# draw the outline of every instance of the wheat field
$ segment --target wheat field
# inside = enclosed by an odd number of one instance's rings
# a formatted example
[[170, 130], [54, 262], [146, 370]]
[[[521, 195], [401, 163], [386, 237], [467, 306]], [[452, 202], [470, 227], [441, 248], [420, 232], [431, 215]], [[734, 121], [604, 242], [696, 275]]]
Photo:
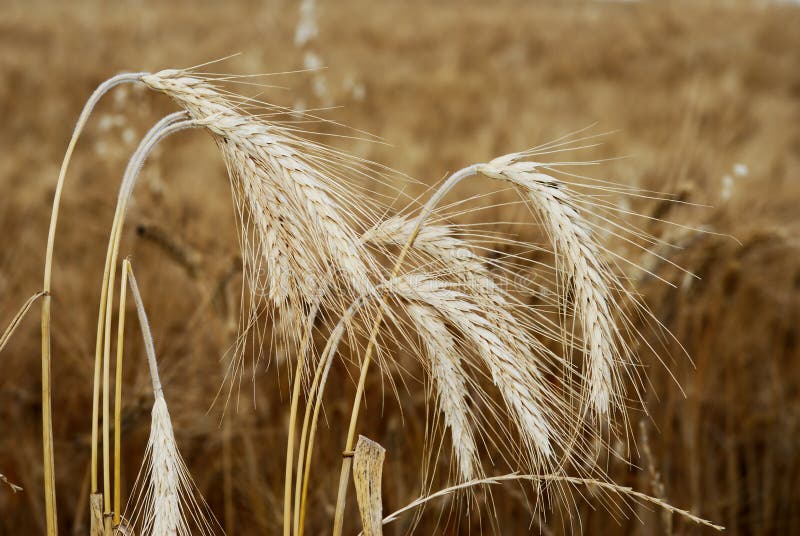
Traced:
[[[712, 534], [693, 514], [734, 534], [792, 534], [800, 529], [794, 507], [800, 499], [798, 325], [800, 318], [800, 176], [800, 8], [787, 2], [445, 2], [289, 1], [70, 3], [4, 1], [0, 9], [0, 101], [2, 108], [0, 183], [0, 331], [5, 329], [31, 294], [36, 299], [0, 352], [0, 534], [88, 534], [93, 514], [105, 528], [131, 525], [141, 534], [328, 534], [337, 517], [348, 535], [412, 504], [382, 529], [385, 534]], [[61, 202], [50, 293], [41, 296], [49, 220], [62, 158], [80, 110], [97, 86], [120, 72], [147, 72], [105, 94], [89, 120], [71, 161]], [[53, 490], [43, 461], [40, 309], [51, 306]], [[383, 469], [376, 514], [374, 490], [358, 480], [376, 470], [357, 455], [372, 448]], [[459, 186], [435, 194], [448, 177]], [[116, 374], [104, 388], [100, 378], [109, 368]], [[57, 521], [47, 500], [58, 497]]]

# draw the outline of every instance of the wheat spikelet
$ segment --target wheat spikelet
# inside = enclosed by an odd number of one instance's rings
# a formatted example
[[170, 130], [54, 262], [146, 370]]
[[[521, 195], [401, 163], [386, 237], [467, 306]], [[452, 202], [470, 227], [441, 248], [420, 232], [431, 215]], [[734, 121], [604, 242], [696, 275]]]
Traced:
[[453, 448], [458, 459], [460, 476], [465, 481], [471, 480], [479, 469], [479, 463], [477, 455], [477, 448], [469, 418], [469, 410], [467, 404], [467, 382], [455, 341], [444, 323], [434, 309], [426, 305], [412, 304], [408, 308], [408, 312], [423, 339], [429, 357], [431, 372], [438, 395], [438, 404], [445, 417], [445, 421], [451, 433]]
[[615, 362], [628, 355], [627, 347], [621, 340], [611, 311], [612, 305], [609, 286], [618, 280], [603, 262], [590, 228], [577, 208], [565, 184], [551, 176], [537, 171], [537, 164], [530, 162], [516, 162], [517, 155], [509, 155], [495, 160], [481, 167], [481, 172], [489, 176], [509, 181], [523, 189], [536, 209], [555, 246], [559, 266], [557, 272], [564, 275], [565, 286], [574, 292], [574, 307], [580, 318], [584, 350], [589, 362], [587, 377], [588, 401], [597, 413], [604, 414], [608, 412], [610, 404], [622, 407], [622, 384]]

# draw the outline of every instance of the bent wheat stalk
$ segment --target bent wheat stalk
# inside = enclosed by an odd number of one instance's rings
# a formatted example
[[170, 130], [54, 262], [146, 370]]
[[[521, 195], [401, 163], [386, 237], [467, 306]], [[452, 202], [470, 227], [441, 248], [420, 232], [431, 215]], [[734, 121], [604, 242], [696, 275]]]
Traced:
[[111, 78], [100, 85], [86, 102], [77, 122], [65, 154], [59, 173], [52, 208], [45, 257], [43, 284], [44, 297], [42, 303], [41, 327], [42, 337], [42, 404], [44, 488], [47, 536], [57, 535], [57, 512], [54, 470], [51, 385], [50, 373], [51, 363], [51, 294], [53, 257], [56, 231], [62, 193], [70, 161], [79, 137], [88, 119], [97, 103], [107, 92], [118, 85], [135, 81], [140, 78], [141, 73], [124, 73]]
[[512, 473], [510, 474], [474, 480], [443, 489], [424, 497], [418, 499], [385, 517], [382, 522], [385, 525], [397, 519], [403, 514], [433, 500], [471, 487], [483, 485], [491, 485], [511, 481], [529, 480], [535, 482], [555, 482], [600, 489], [606, 492], [625, 498], [650, 504], [667, 511], [681, 516], [695, 523], [720, 531], [725, 531], [724, 527], [697, 516], [688, 511], [677, 508], [660, 499], [636, 491], [629, 487], [621, 486], [599, 480], [559, 475], [528, 475]]
[[143, 139], [127, 166], [121, 183], [115, 215], [109, 237], [101, 296], [96, 345], [95, 366], [95, 383], [93, 397], [92, 458], [92, 479], [93, 493], [97, 493], [97, 415], [100, 385], [98, 381], [102, 363], [103, 425], [103, 434], [102, 438], [104, 478], [104, 515], [110, 524], [111, 506], [110, 458], [109, 368], [110, 364], [111, 329], [113, 310], [113, 294], [115, 286], [116, 266], [122, 229], [129, 201], [140, 170], [149, 155], [158, 143], [173, 133], [192, 127], [194, 123], [190, 120], [185, 120], [184, 112], [176, 112], [165, 117], [154, 126]]

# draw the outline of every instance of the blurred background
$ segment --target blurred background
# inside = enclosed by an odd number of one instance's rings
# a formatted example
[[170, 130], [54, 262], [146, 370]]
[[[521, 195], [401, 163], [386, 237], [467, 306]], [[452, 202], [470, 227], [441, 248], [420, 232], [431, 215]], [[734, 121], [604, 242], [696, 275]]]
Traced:
[[[686, 396], [658, 362], [645, 363], [652, 382], [646, 399], [649, 417], [634, 415], [634, 432], [641, 434], [630, 465], [610, 465], [614, 480], [725, 525], [730, 534], [793, 534], [800, 527], [800, 353], [797, 328], [800, 317], [800, 6], [785, 1], [641, 2], [422, 1], [382, 2], [355, 0], [200, 2], [1, 1], [0, 13], [0, 324], [4, 327], [22, 302], [40, 287], [47, 226], [58, 167], [80, 108], [96, 86], [117, 72], [186, 67], [241, 53], [204, 70], [240, 74], [299, 72], [260, 79], [241, 91], [298, 110], [328, 109], [320, 114], [382, 138], [379, 144], [358, 135], [326, 140], [347, 152], [379, 162], [430, 185], [459, 167], [547, 142], [585, 127], [607, 135], [575, 158], [607, 160], [590, 169], [594, 177], [671, 194], [692, 205], [636, 204], [631, 208], [682, 226], [653, 225], [648, 231], [674, 245], [667, 257], [699, 278], [617, 244], [609, 244], [659, 276], [631, 276], [655, 316], [677, 336], [662, 354]], [[200, 132], [169, 139], [145, 166], [124, 239], [123, 252], [132, 256], [150, 310], [178, 441], [194, 477], [228, 534], [277, 533], [280, 523], [288, 375], [278, 358], [258, 367], [231, 411], [213, 401], [222, 380], [221, 357], [232, 340], [231, 311], [239, 305], [235, 281], [221, 294], [208, 292], [235, 278], [238, 245], [225, 168], [211, 140]], [[115, 90], [100, 105], [77, 149], [65, 191], [54, 270], [54, 409], [59, 518], [62, 534], [86, 534], [92, 363], [100, 276], [116, 192], [125, 162], [150, 124], [175, 107], [165, 98], [133, 87]], [[39, 331], [35, 309], [0, 356], [0, 472], [25, 490], [16, 494], [0, 485], [0, 534], [42, 534]], [[588, 494], [572, 508], [573, 523], [564, 523], [564, 512], [534, 517], [523, 493], [513, 488], [495, 494], [502, 533], [705, 534], [709, 531], [643, 508], [612, 516]], [[365, 410], [362, 432], [388, 448], [384, 489], [385, 511], [393, 511], [420, 495], [419, 453], [425, 430], [413, 417], [425, 404], [409, 393], [383, 410], [378, 401]], [[149, 428], [150, 390], [144, 360], [128, 359], [125, 371], [125, 487], [134, 481]], [[455, 519], [445, 500], [421, 516], [418, 534], [481, 534], [489, 525]], [[346, 419], [353, 386], [342, 381], [327, 408], [331, 448], [322, 450], [318, 467], [338, 467], [339, 423]], [[337, 472], [319, 470], [308, 533], [326, 533], [333, 507]], [[404, 534], [412, 525], [399, 521], [387, 534]], [[129, 336], [130, 355], [142, 355], [134, 333]], [[497, 221], [520, 217], [498, 213]]]

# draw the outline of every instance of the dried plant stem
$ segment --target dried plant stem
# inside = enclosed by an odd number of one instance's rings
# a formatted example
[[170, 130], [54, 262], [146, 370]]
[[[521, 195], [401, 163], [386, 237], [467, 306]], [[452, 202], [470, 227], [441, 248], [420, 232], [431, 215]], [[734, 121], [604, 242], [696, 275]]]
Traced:
[[[295, 432], [302, 381], [302, 374], [305, 363], [305, 359], [312, 330], [318, 307], [315, 307], [309, 316], [309, 320], [301, 342], [293, 382], [293, 390], [289, 417], [286, 453], [284, 497], [283, 524], [283, 530], [284, 536], [290, 536], [292, 527], [292, 475], [293, 471]], [[298, 455], [298, 470], [300, 470], [300, 461], [302, 449]], [[295, 533], [298, 528], [295, 523]]]
[[382, 536], [382, 514], [383, 508], [381, 491], [383, 463], [386, 451], [381, 445], [363, 436], [359, 436], [353, 458], [353, 474], [364, 536]]
[[[350, 305], [331, 332], [321, 355], [309, 393], [309, 402], [306, 407], [301, 438], [300, 456], [304, 456], [305, 460], [302, 477], [300, 478], [298, 466], [298, 479], [301, 483], [301, 489], [296, 498], [295, 507], [298, 511], [298, 525], [296, 529], [296, 536], [303, 535], [306, 507], [306, 503], [311, 463], [314, 447], [315, 435], [325, 387], [330, 369], [346, 327], [356, 312], [365, 303], [366, 295]], [[310, 401], [312, 396], [315, 397], [312, 414]], [[306, 449], [302, 448], [307, 436], [308, 444]]]
[[30, 297], [23, 305], [14, 317], [7, 328], [0, 337], [0, 352], [2, 351], [21, 322], [24, 317], [38, 298], [44, 296], [44, 291], [39, 291]]
[[[352, 463], [350, 453], [353, 449], [359, 412], [367, 375], [378, 334], [383, 321], [384, 308], [380, 307], [373, 324], [368, 345], [362, 362], [360, 374], [351, 414], [347, 437], [343, 454], [343, 461], [340, 476], [333, 531], [334, 536], [341, 536], [343, 523], [347, 486]], [[416, 220], [415, 226], [408, 240], [399, 253], [389, 279], [395, 278], [399, 273], [403, 261], [408, 253], [425, 222], [438, 204], [452, 188], [462, 180], [478, 173], [479, 166], [471, 165], [451, 175], [425, 204]]]
[[154, 400], [164, 396], [160, 380], [157, 363], [154, 344], [148, 318], [144, 306], [136, 279], [130, 262], [126, 262], [124, 266], [127, 274], [131, 295], [134, 300], [137, 310], [137, 314], [144, 343], [154, 395]]
[[104, 536], [103, 517], [102, 511], [103, 507], [103, 498], [101, 494], [90, 494], [89, 500], [90, 504], [90, 536]]
[[[319, 368], [312, 382], [308, 395], [309, 402], [307, 403], [300, 438], [298, 453], [298, 460], [295, 481], [295, 496], [293, 526], [295, 534], [300, 534], [299, 528], [301, 513], [299, 507], [299, 498], [302, 485], [302, 479], [307, 433], [308, 418], [311, 398], [316, 388], [319, 378]], [[319, 300], [309, 312], [304, 335], [300, 348], [299, 358], [294, 380], [294, 393], [299, 394], [299, 387], [301, 380], [301, 372], [300, 363], [304, 363], [314, 323], [320, 308]], [[285, 504], [289, 504], [291, 500], [291, 463], [288, 459], [293, 456], [293, 451], [287, 448], [287, 472], [286, 481], [288, 485], [285, 489]], [[290, 416], [290, 425], [289, 432], [290, 438], [294, 441], [294, 431], [296, 424], [297, 413], [299, 409], [299, 395], [297, 400], [293, 398]]]
[[52, 411], [50, 371], [51, 363], [51, 303], [52, 269], [55, 235], [60, 206], [60, 202], [67, 170], [78, 139], [95, 106], [102, 96], [115, 86], [125, 83], [137, 81], [143, 73], [124, 73], [111, 78], [99, 86], [86, 102], [74, 129], [60, 169], [53, 202], [46, 249], [43, 282], [43, 293], [41, 326], [42, 338], [42, 416], [44, 486], [47, 536], [57, 535], [57, 519], [52, 428]]
[[[311, 413], [312, 406], [310, 402], [310, 394], [304, 418], [302, 437], [305, 441], [307, 432], [307, 449], [299, 451], [299, 456], [304, 458], [302, 469], [302, 476], [297, 479], [300, 484], [300, 491], [296, 498], [297, 521], [296, 536], [303, 535], [304, 527], [309, 476], [319, 413], [321, 406], [323, 391], [335, 350], [331, 351], [333, 346], [332, 341], [341, 337], [343, 330], [335, 331], [325, 348], [315, 373], [314, 383], [311, 389], [311, 394], [319, 386], [313, 407], [313, 417]], [[298, 461], [298, 473], [301, 467]]]
[[114, 419], [114, 480], [113, 511], [113, 526], [120, 525], [121, 517], [121, 440], [122, 388], [122, 371], [124, 348], [124, 336], [126, 305], [126, 295], [128, 283], [128, 273], [130, 269], [130, 261], [126, 258], [123, 262], [120, 289], [120, 299], [118, 317], [117, 344], [117, 357], [115, 369], [115, 399], [114, 408], [115, 412]]
[[107, 518], [111, 514], [110, 449], [109, 372], [110, 360], [110, 342], [113, 311], [113, 292], [115, 284], [116, 266], [124, 221], [128, 204], [140, 169], [155, 146], [169, 135], [195, 125], [192, 121], [182, 120], [186, 115], [182, 112], [177, 112], [166, 117], [157, 123], [148, 133], [142, 141], [127, 166], [120, 188], [115, 216], [110, 234], [103, 280], [96, 346], [95, 367], [95, 385], [94, 389], [92, 435], [93, 492], [97, 492], [97, 403], [99, 399], [98, 371], [102, 362], [103, 436], [104, 513]]
[[[99, 389], [102, 359], [102, 351], [103, 331], [105, 326], [103, 314], [108, 300], [109, 290], [109, 275], [111, 267], [111, 251], [109, 247], [106, 257], [102, 284], [99, 310], [95, 358], [92, 421], [91, 461], [90, 467], [91, 493], [94, 494], [99, 492], [97, 464], [98, 427], [100, 391]], [[154, 131], [177, 119], [177, 116], [168, 116], [156, 124], [144, 138], [142, 144], [151, 137]], [[130, 168], [141, 148], [141, 144], [127, 166]], [[115, 233], [115, 225], [112, 223], [112, 231], [109, 239], [110, 243]], [[114, 220], [116, 223], [118, 209]]]
[[693, 522], [722, 532], [725, 528], [712, 523], [687, 511], [674, 507], [660, 499], [636, 491], [631, 488], [595, 479], [544, 474], [540, 475], [529, 475], [512, 473], [510, 474], [474, 480], [443, 489], [430, 495], [418, 499], [406, 506], [394, 512], [382, 520], [384, 525], [396, 520], [400, 515], [432, 500], [473, 486], [495, 484], [509, 481], [528, 480], [536, 482], [557, 482], [580, 486], [595, 487], [622, 497], [627, 497], [633, 500], [648, 503], [672, 513], [679, 515]]

